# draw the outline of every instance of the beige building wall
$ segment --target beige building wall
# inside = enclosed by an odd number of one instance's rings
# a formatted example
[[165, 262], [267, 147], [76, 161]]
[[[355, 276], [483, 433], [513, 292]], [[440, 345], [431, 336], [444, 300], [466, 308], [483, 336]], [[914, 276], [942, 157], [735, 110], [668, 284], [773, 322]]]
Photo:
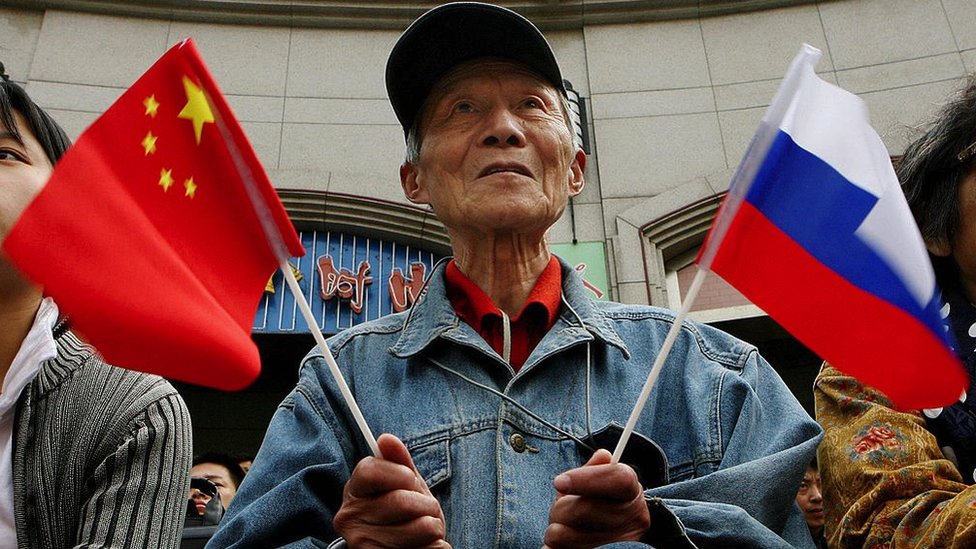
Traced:
[[[893, 155], [900, 153], [910, 138], [910, 129], [927, 118], [968, 71], [976, 71], [976, 4], [970, 0], [840, 0], [736, 14], [619, 24], [563, 23], [547, 31], [566, 76], [587, 100], [592, 151], [587, 168], [587, 188], [573, 203], [576, 238], [607, 243], [613, 298], [629, 303], [674, 304], [665, 278], [690, 260], [687, 251], [707, 226], [708, 198], [724, 190], [783, 74], [803, 41], [824, 51], [818, 70], [824, 78], [860, 95], [868, 103], [875, 126]], [[0, 0], [0, 58], [11, 75], [75, 137], [169, 47], [185, 37], [193, 36], [277, 187], [354, 194], [403, 203], [396, 172], [403, 154], [403, 135], [386, 100], [383, 78], [386, 57], [400, 31], [233, 24], [6, 7]], [[553, 242], [569, 242], [574, 231], [566, 214], [550, 234]], [[696, 222], [673, 217], [696, 203], [702, 205]]]

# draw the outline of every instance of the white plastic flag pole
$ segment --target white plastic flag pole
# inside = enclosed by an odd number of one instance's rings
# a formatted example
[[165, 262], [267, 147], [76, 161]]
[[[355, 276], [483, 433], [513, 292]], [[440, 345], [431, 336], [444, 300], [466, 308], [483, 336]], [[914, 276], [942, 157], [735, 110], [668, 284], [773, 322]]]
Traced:
[[374, 456], [382, 458], [377, 442], [364, 418], [358, 405], [339, 369], [320, 329], [308, 303], [304, 296], [292, 271], [286, 260], [280, 262], [280, 269], [304, 317], [336, 383], [346, 404], [349, 408], [359, 428], [367, 442]]
[[764, 115], [762, 121], [732, 179], [730, 189], [706, 242], [706, 248], [701, 252], [696, 275], [683, 301], [682, 306], [665, 338], [612, 455], [612, 463], [618, 463], [680, 330], [682, 325], [696, 298], [720, 245], [726, 234], [738, 209], [745, 197], [757, 173], [802, 82], [803, 71], [809, 66], [815, 66], [822, 54], [818, 49], [804, 43], [799, 52], [794, 58], [770, 105]]

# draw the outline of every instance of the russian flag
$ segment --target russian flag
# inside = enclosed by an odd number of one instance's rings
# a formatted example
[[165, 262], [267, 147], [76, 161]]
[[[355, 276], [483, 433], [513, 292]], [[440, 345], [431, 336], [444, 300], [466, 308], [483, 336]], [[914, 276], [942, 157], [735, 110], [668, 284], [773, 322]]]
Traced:
[[821, 52], [806, 45], [791, 67], [743, 161], [699, 257], [699, 267], [719, 274], [827, 362], [887, 394], [902, 410], [941, 406], [956, 401], [968, 385], [968, 378], [951, 349], [950, 336], [939, 315], [940, 297], [925, 246], [900, 188], [884, 144], [871, 127], [866, 107], [858, 97], [820, 79], [813, 70]]

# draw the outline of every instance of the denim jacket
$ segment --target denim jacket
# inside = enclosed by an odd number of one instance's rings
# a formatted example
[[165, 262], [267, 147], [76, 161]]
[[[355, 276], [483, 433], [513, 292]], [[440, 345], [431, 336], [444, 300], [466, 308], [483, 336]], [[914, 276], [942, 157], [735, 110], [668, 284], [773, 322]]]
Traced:
[[[449, 542], [456, 548], [540, 548], [554, 495], [553, 477], [586, 461], [585, 450], [576, 442], [608, 425], [625, 423], [675, 315], [664, 309], [591, 300], [573, 269], [563, 262], [563, 302], [559, 317], [517, 374], [471, 327], [459, 320], [446, 296], [443, 268], [436, 269], [425, 294], [410, 311], [353, 327], [331, 338], [329, 345], [374, 434], [389, 432], [403, 440], [445, 514]], [[655, 547], [812, 547], [808, 530], [793, 497], [822, 434], [777, 375], [753, 347], [705, 325], [685, 323], [635, 430], [661, 447], [666, 463], [662, 485], [644, 491], [653, 518], [646, 542]], [[256, 460], [208, 547], [326, 547], [338, 538], [331, 521], [342, 502], [342, 489], [356, 463], [370, 453], [318, 351], [311, 352], [303, 362], [298, 385], [276, 411]]]

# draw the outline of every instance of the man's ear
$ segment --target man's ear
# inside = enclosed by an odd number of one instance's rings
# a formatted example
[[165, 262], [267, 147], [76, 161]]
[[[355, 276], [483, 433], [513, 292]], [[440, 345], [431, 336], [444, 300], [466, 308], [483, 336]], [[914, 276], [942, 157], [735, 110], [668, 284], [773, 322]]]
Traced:
[[951, 255], [952, 251], [952, 247], [945, 236], [941, 236], [934, 239], [925, 240], [927, 250], [933, 255], [940, 257], [947, 257]]
[[428, 204], [426, 191], [418, 180], [418, 172], [416, 166], [411, 162], [407, 161], [401, 165], [399, 171], [402, 189], [406, 198], [410, 201], [417, 204]]
[[582, 190], [584, 186], [584, 174], [586, 162], [586, 155], [582, 149], [577, 149], [572, 163], [570, 167], [569, 196], [577, 196]]

